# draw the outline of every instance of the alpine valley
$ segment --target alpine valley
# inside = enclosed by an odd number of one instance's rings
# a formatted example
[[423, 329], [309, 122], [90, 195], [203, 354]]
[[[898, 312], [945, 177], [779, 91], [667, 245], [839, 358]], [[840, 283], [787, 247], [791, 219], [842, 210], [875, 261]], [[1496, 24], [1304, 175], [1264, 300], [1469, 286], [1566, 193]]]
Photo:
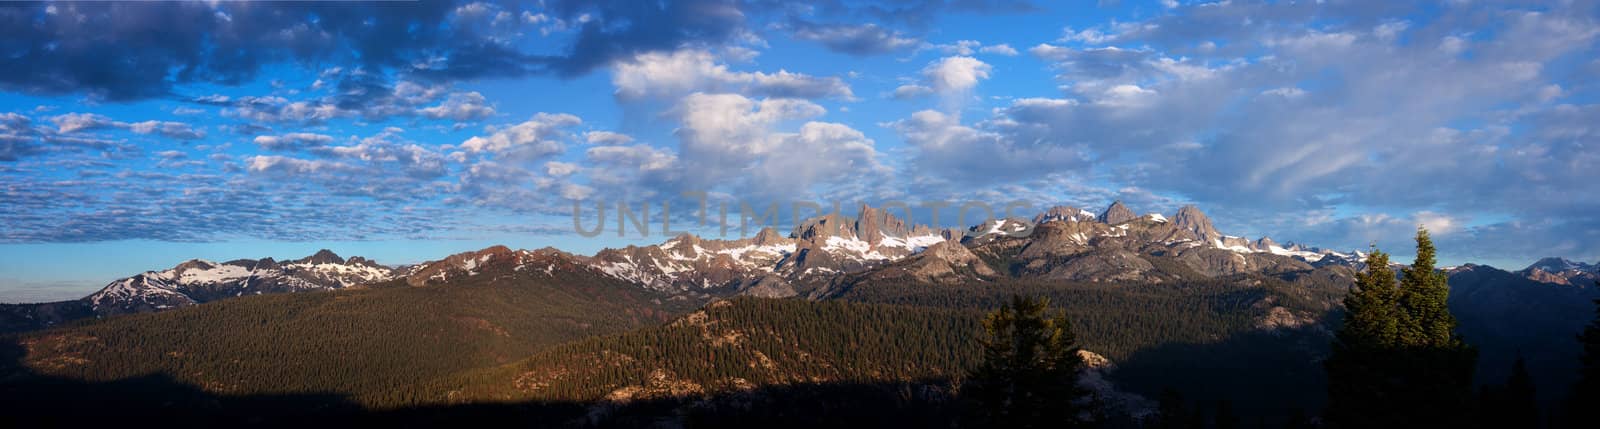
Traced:
[[[78, 301], [0, 305], [0, 395], [14, 412], [3, 417], [20, 427], [61, 422], [110, 423], [177, 415], [217, 424], [512, 422], [537, 425], [807, 427], [845, 420], [859, 426], [946, 426], [963, 379], [983, 358], [978, 340], [982, 316], [1014, 295], [1045, 296], [1065, 311], [1077, 332], [1087, 366], [1081, 384], [1095, 394], [1099, 414], [1127, 426], [1156, 411], [1164, 391], [1190, 398], [1221, 398], [1248, 421], [1275, 427], [1321, 409], [1326, 400], [1322, 362], [1365, 253], [1224, 235], [1198, 207], [1141, 215], [1119, 202], [1097, 212], [1056, 206], [1030, 219], [1000, 219], [958, 230], [908, 224], [884, 209], [862, 206], [854, 216], [835, 214], [808, 219], [784, 233], [770, 227], [735, 241], [682, 235], [655, 245], [605, 249], [589, 257], [553, 249], [521, 250], [497, 246], [409, 266], [389, 266], [324, 250], [297, 260], [190, 261], [116, 280]], [[1479, 347], [1477, 381], [1504, 381], [1517, 358], [1525, 359], [1545, 404], [1553, 403], [1577, 375], [1578, 333], [1591, 317], [1600, 265], [1547, 258], [1517, 272], [1471, 264], [1448, 268], [1449, 304], [1464, 340]]]

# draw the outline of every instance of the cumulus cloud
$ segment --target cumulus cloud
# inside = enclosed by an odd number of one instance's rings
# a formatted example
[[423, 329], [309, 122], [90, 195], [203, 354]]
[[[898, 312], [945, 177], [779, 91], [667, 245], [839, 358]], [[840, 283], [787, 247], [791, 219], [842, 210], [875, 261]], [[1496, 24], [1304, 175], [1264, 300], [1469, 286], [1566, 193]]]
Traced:
[[59, 133], [66, 134], [105, 129], [123, 129], [139, 134], [151, 134], [173, 139], [184, 140], [197, 140], [205, 137], [205, 132], [185, 123], [162, 121], [122, 122], [113, 120], [103, 115], [84, 113], [70, 113], [49, 118], [57, 125]]
[[630, 143], [634, 140], [631, 136], [610, 131], [598, 130], [596, 131], [589, 131], [584, 134], [584, 138], [587, 143], [593, 145], [618, 145]]
[[488, 136], [475, 136], [461, 143], [458, 147], [467, 154], [493, 154], [497, 156], [530, 159], [538, 158], [559, 153], [566, 149], [562, 141], [570, 137], [570, 133], [567, 128], [581, 124], [582, 120], [576, 116], [568, 114], [553, 114], [540, 112], [527, 121], [496, 130]]
[[417, 109], [417, 113], [425, 117], [435, 119], [448, 119], [460, 122], [475, 121], [493, 116], [496, 112], [484, 96], [477, 92], [451, 93], [444, 102], [439, 105]]
[[191, 100], [197, 103], [224, 106], [221, 112], [223, 116], [261, 123], [319, 125], [342, 119], [358, 119], [377, 122], [394, 118], [417, 117], [465, 122], [472, 122], [493, 116], [496, 112], [485, 96], [476, 92], [457, 92], [446, 86], [404, 80], [390, 86], [383, 77], [361, 70], [348, 70], [337, 68], [322, 72], [323, 79], [336, 81], [328, 87], [329, 94], [293, 100], [282, 96], [199, 97]]
[[893, 98], [900, 99], [911, 99], [931, 94], [935, 91], [930, 87], [918, 84], [907, 84], [897, 87], [892, 94]]
[[756, 96], [803, 98], [818, 98], [831, 97], [845, 99], [854, 98], [851, 89], [838, 77], [823, 78], [780, 70], [774, 73], [730, 71], [725, 64], [718, 63], [710, 52], [702, 50], [681, 50], [669, 53], [645, 53], [615, 64], [612, 81], [617, 88], [617, 95], [624, 99], [677, 96], [693, 92], [730, 92]]
[[1000, 44], [996, 45], [984, 46], [979, 51], [986, 54], [993, 54], [1007, 56], [1014, 56], [1019, 55], [1019, 51], [1007, 44]]
[[956, 56], [943, 58], [929, 65], [922, 71], [929, 85], [936, 92], [947, 94], [968, 91], [975, 87], [980, 80], [987, 79], [993, 67], [972, 57]]
[[254, 143], [264, 149], [278, 151], [289, 151], [319, 148], [327, 145], [333, 141], [333, 137], [327, 135], [312, 133], [290, 133], [279, 136], [258, 136], [253, 139]]
[[809, 101], [789, 98], [752, 98], [737, 94], [692, 93], [684, 97], [671, 111], [682, 124], [675, 132], [677, 147], [673, 150], [641, 144], [619, 144], [590, 147], [586, 152], [586, 160], [597, 168], [588, 175], [589, 184], [614, 195], [678, 197], [684, 191], [712, 192], [737, 195], [753, 200], [801, 198], [831, 186], [847, 185], [866, 175], [884, 175], [888, 169], [879, 163], [874, 142], [859, 131], [843, 124], [813, 120], [827, 112], [822, 107]]
[[985, 45], [979, 41], [971, 40], [961, 40], [956, 42], [945, 44], [930, 45], [924, 48], [937, 51], [948, 56], [971, 56], [980, 53], [1007, 56], [1014, 56], [1019, 55], [1019, 52], [1008, 44]]

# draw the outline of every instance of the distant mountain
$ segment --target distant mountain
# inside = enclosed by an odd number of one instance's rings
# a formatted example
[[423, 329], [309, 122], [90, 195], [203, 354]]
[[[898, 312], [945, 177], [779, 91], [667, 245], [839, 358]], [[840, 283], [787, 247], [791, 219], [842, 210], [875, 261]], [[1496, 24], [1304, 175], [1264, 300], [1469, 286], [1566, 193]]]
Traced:
[[[1185, 206], [1170, 220], [1162, 214], [1139, 216], [1118, 200], [1097, 215], [1069, 206], [1055, 206], [1029, 220], [1019, 219], [994, 219], [961, 231], [909, 224], [882, 209], [863, 205], [855, 217], [832, 214], [805, 220], [784, 237], [768, 227], [754, 237], [736, 240], [709, 240], [686, 234], [655, 245], [603, 250], [588, 261], [610, 275], [656, 290], [700, 296], [817, 296], [855, 274], [870, 272], [922, 254], [926, 249], [941, 248], [934, 261], [917, 262], [916, 270], [885, 273], [876, 277], [909, 274], [927, 280], [937, 277], [946, 282], [993, 277], [1031, 277], [1089, 281], [1160, 281], [1251, 272], [1276, 272], [1311, 269], [1323, 265], [1353, 266], [1359, 260], [1357, 252], [1341, 253], [1290, 243], [1283, 246], [1265, 236], [1253, 241], [1220, 233], [1197, 207]], [[1149, 261], [1153, 258], [1175, 261], [1188, 268], [1164, 271]], [[996, 266], [974, 267], [972, 260], [1005, 260]]]
[[113, 281], [95, 293], [79, 300], [51, 303], [6, 305], [0, 307], [0, 332], [36, 329], [87, 317], [100, 317], [175, 309], [237, 296], [338, 289], [388, 280], [398, 275], [395, 270], [361, 257], [343, 258], [331, 251], [324, 249], [308, 257], [280, 262], [269, 257], [257, 260], [243, 259], [219, 263], [200, 259], [193, 259], [166, 270], [150, 271]]
[[796, 226], [787, 236], [780, 236], [773, 228], [763, 228], [754, 237], [735, 240], [707, 240], [686, 233], [658, 245], [601, 250], [589, 262], [615, 277], [633, 282], [651, 289], [703, 296], [743, 294], [761, 296], [794, 296], [822, 285], [839, 275], [860, 271], [900, 259], [956, 237], [956, 232], [909, 224], [882, 209], [863, 206], [855, 217], [832, 214], [809, 219]]
[[361, 257], [353, 257], [347, 260], [328, 250], [324, 249], [309, 257], [281, 262], [268, 258], [257, 260], [237, 260], [220, 263], [197, 259], [184, 262], [168, 270], [147, 272], [115, 281], [86, 298], [97, 315], [112, 315], [170, 309], [236, 296], [346, 288], [357, 285], [387, 280], [395, 276], [394, 270]]
[[[113, 281], [100, 291], [79, 301], [0, 306], [0, 329], [11, 331], [36, 329], [82, 318], [168, 310], [238, 296], [349, 288], [403, 277], [413, 286], [508, 270], [577, 270], [598, 272], [652, 290], [696, 298], [741, 295], [776, 297], [821, 295], [850, 276], [893, 264], [945, 242], [952, 242], [934, 256], [939, 262], [920, 263], [920, 277], [948, 282], [996, 276], [1013, 276], [1095, 281], [1159, 281], [1247, 272], [1273, 272], [1333, 264], [1351, 266], [1360, 256], [1291, 244], [1282, 246], [1266, 237], [1253, 241], [1220, 233], [1197, 207], [1185, 206], [1170, 220], [1162, 214], [1139, 216], [1118, 200], [1098, 214], [1067, 206], [1055, 206], [1031, 219], [995, 219], [962, 231], [908, 223], [884, 209], [863, 205], [854, 216], [830, 214], [802, 221], [786, 235], [765, 227], [752, 237], [733, 240], [704, 239], [687, 233], [655, 245], [605, 249], [592, 256], [573, 255], [551, 248], [529, 251], [498, 246], [397, 269], [360, 257], [344, 258], [326, 249], [301, 259], [280, 262], [271, 258], [222, 262], [193, 259], [166, 270], [152, 271]], [[984, 260], [1006, 259], [1001, 265], [974, 269], [966, 253]], [[1151, 258], [1181, 261], [1186, 270], [1162, 270]]]
[[1585, 282], [1569, 281], [1578, 277], [1544, 281], [1548, 278], [1528, 273], [1549, 273], [1537, 267], [1511, 272], [1484, 265], [1467, 264], [1448, 271], [1450, 289], [1449, 306], [1460, 322], [1458, 330], [1467, 342], [1479, 347], [1479, 382], [1503, 382], [1510, 372], [1513, 360], [1520, 357], [1524, 358], [1532, 375], [1539, 382], [1541, 401], [1550, 402], [1560, 399], [1578, 372], [1578, 357], [1581, 351], [1576, 336], [1594, 315], [1593, 300], [1600, 299], [1600, 287], [1591, 280]]
[[1516, 273], [1522, 276], [1535, 281], [1547, 283], [1584, 286], [1591, 285], [1600, 279], [1600, 263], [1592, 264], [1571, 261], [1563, 258], [1553, 257], [1546, 257]]

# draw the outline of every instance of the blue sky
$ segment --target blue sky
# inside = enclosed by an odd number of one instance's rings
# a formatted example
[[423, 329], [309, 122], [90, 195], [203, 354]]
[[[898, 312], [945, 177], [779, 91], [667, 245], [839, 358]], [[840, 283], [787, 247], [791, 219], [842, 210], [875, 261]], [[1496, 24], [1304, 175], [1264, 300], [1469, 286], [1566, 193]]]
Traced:
[[572, 232], [573, 201], [671, 205], [681, 226], [697, 201], [684, 192], [706, 192], [711, 203], [830, 202], [1025, 201], [1039, 208], [1066, 203], [1097, 211], [1118, 198], [1139, 211], [1172, 213], [1183, 204], [1198, 204], [1227, 233], [1343, 249], [1380, 245], [1402, 255], [1417, 224], [1433, 230], [1446, 263], [1478, 262], [1517, 269], [1542, 256], [1600, 260], [1600, 106], [1597, 102], [1599, 17], [1594, 2], [1071, 2], [893, 0], [817, 2], [695, 0], [594, 2], [243, 3], [235, 2], [25, 3], [0, 7], [0, 302], [76, 298], [118, 277], [194, 259], [297, 258], [323, 248], [393, 264], [414, 263], [495, 244], [590, 253], [604, 247], [661, 241], [661, 237], [581, 237]]

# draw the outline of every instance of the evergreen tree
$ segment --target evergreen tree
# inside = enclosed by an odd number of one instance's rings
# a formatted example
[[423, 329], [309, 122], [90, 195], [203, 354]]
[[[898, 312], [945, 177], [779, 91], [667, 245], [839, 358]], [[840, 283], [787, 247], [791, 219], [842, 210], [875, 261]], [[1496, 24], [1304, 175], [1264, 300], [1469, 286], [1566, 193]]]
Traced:
[[1464, 343], [1455, 332], [1456, 322], [1448, 307], [1449, 288], [1444, 274], [1435, 270], [1435, 250], [1427, 230], [1419, 228], [1416, 237], [1418, 258], [1405, 270], [1397, 289], [1387, 254], [1374, 250], [1367, 260], [1367, 270], [1357, 278], [1357, 288], [1345, 299], [1346, 317], [1334, 341], [1331, 354], [1325, 365], [1328, 376], [1329, 402], [1325, 418], [1333, 426], [1346, 428], [1423, 426], [1457, 426], [1464, 423], [1471, 399], [1471, 377], [1476, 361], [1476, 351]]
[[1331, 424], [1348, 427], [1380, 427], [1382, 422], [1393, 422], [1401, 411], [1394, 408], [1395, 400], [1391, 396], [1400, 388], [1392, 359], [1399, 337], [1398, 290], [1395, 285], [1395, 274], [1389, 266], [1389, 255], [1374, 248], [1365, 259], [1366, 269], [1357, 275], [1356, 285], [1344, 300], [1345, 314], [1343, 324], [1335, 336], [1330, 357], [1325, 363], [1328, 379], [1329, 400], [1326, 418]]
[[1438, 348], [1458, 348], [1464, 345], [1454, 332], [1456, 321], [1447, 306], [1449, 289], [1446, 275], [1436, 270], [1435, 249], [1427, 230], [1419, 227], [1416, 235], [1417, 251], [1416, 258], [1412, 265], [1403, 270], [1399, 298], [1399, 304], [1403, 311], [1400, 315], [1400, 338], [1403, 344], [1413, 347]]
[[[1595, 300], [1596, 310], [1596, 318], [1577, 336], [1582, 348], [1580, 359], [1579, 380], [1573, 387], [1566, 406], [1565, 419], [1569, 427], [1588, 427], [1600, 421], [1600, 300]], [[1596, 287], [1600, 287], [1599, 281]]]
[[1435, 248], [1426, 229], [1419, 227], [1416, 234], [1417, 252], [1415, 262], [1404, 270], [1399, 293], [1400, 319], [1399, 339], [1401, 352], [1397, 361], [1406, 383], [1402, 384], [1401, 397], [1397, 398], [1412, 423], [1444, 424], [1454, 426], [1464, 422], [1470, 410], [1472, 383], [1471, 378], [1476, 366], [1477, 352], [1455, 333], [1456, 321], [1448, 307], [1449, 288], [1446, 275], [1435, 269]]
[[988, 336], [983, 341], [984, 360], [970, 378], [971, 386], [969, 392], [978, 403], [978, 426], [1020, 428], [1057, 427], [1076, 427], [1091, 424], [1085, 416], [1089, 405], [1089, 393], [1078, 385], [1079, 374], [1084, 366], [1071, 325], [1061, 312], [1049, 313], [1049, 298], [1027, 298], [1015, 295], [1010, 303], [987, 315], [982, 322]]

